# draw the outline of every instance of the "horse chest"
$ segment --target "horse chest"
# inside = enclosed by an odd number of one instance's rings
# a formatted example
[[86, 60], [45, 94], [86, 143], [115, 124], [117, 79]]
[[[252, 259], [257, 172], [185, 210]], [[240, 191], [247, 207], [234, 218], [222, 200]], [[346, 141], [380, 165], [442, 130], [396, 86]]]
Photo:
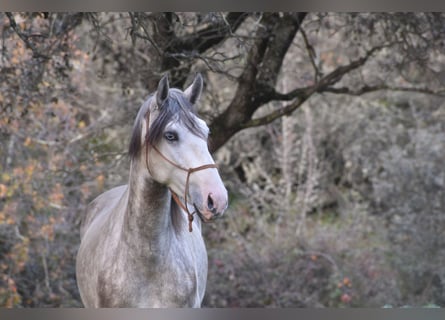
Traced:
[[105, 267], [98, 277], [97, 287], [99, 306], [126, 307], [130, 306], [145, 307], [200, 307], [205, 290], [207, 274], [207, 257], [203, 241], [196, 241], [190, 243], [184, 242], [181, 247], [177, 245], [164, 252], [163, 256], [155, 255], [151, 258], [149, 256], [142, 259], [131, 254], [131, 250], [123, 250], [115, 255], [112, 264]]

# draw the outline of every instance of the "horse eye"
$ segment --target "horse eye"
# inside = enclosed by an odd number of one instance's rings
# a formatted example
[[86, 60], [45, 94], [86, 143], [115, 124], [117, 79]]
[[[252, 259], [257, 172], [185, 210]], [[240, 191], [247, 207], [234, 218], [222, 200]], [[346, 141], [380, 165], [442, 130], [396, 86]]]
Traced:
[[171, 132], [169, 131], [164, 133], [164, 137], [169, 141], [176, 141], [178, 140], [178, 136], [176, 132]]

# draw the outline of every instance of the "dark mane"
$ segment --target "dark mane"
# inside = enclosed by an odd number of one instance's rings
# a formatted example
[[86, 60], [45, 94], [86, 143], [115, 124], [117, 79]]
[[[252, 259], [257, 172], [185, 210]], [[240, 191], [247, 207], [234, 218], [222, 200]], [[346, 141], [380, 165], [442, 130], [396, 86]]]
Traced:
[[[189, 131], [196, 135], [205, 139], [206, 137], [205, 133], [201, 130], [200, 126], [196, 123], [194, 115], [196, 115], [193, 105], [188, 101], [183, 92], [177, 89], [169, 89], [168, 98], [164, 101], [163, 105], [159, 107], [160, 111], [157, 117], [149, 128], [149, 133], [145, 135], [145, 143], [155, 145], [159, 142], [168, 123], [173, 121], [177, 121], [184, 125]], [[156, 107], [155, 95], [151, 94], [143, 104], [140, 109], [136, 118], [134, 125], [128, 153], [132, 160], [138, 156], [139, 156], [143, 148], [141, 139], [142, 129], [142, 121], [145, 121], [152, 107]]]

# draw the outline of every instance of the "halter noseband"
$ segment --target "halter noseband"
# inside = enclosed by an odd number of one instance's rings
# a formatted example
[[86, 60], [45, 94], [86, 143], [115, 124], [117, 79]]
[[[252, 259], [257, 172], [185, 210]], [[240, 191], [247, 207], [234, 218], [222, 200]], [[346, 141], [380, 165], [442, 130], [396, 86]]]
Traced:
[[[188, 215], [189, 227], [189, 232], [194, 231], [192, 230], [193, 214], [197, 211], [195, 210], [191, 214], [187, 206], [187, 200], [189, 188], [189, 179], [191, 174], [198, 171], [213, 168], [218, 168], [217, 164], [208, 164], [192, 168], [186, 168], [179, 165], [168, 158], [164, 155], [153, 145], [151, 146], [162, 158], [173, 166], [183, 171], [187, 172], [187, 174], [184, 195], [184, 203], [181, 202], [177, 194], [169, 187], [172, 197], [179, 207], [186, 211]], [[147, 169], [151, 176], [151, 171], [149, 167], [148, 160], [148, 154], [149, 144], [147, 139], [146, 152], [146, 157], [145, 157]]]

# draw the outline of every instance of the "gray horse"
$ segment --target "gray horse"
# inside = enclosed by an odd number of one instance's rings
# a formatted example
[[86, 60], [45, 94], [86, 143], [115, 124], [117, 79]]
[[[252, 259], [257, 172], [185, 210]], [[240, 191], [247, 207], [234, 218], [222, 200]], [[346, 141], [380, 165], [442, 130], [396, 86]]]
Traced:
[[[134, 125], [129, 151], [131, 161], [128, 185], [116, 187], [100, 195], [88, 205], [87, 212], [81, 226], [81, 242], [77, 257], [76, 275], [82, 301], [86, 307], [200, 307], [205, 291], [208, 265], [206, 248], [201, 233], [201, 221], [208, 222], [223, 214], [228, 205], [228, 196], [208, 148], [207, 141], [209, 130], [205, 122], [195, 115], [194, 106], [202, 91], [202, 77], [198, 74], [190, 87], [183, 91], [169, 88], [168, 80], [165, 75], [159, 83], [157, 91], [148, 98], [140, 108]], [[199, 219], [193, 219], [195, 212]]]

